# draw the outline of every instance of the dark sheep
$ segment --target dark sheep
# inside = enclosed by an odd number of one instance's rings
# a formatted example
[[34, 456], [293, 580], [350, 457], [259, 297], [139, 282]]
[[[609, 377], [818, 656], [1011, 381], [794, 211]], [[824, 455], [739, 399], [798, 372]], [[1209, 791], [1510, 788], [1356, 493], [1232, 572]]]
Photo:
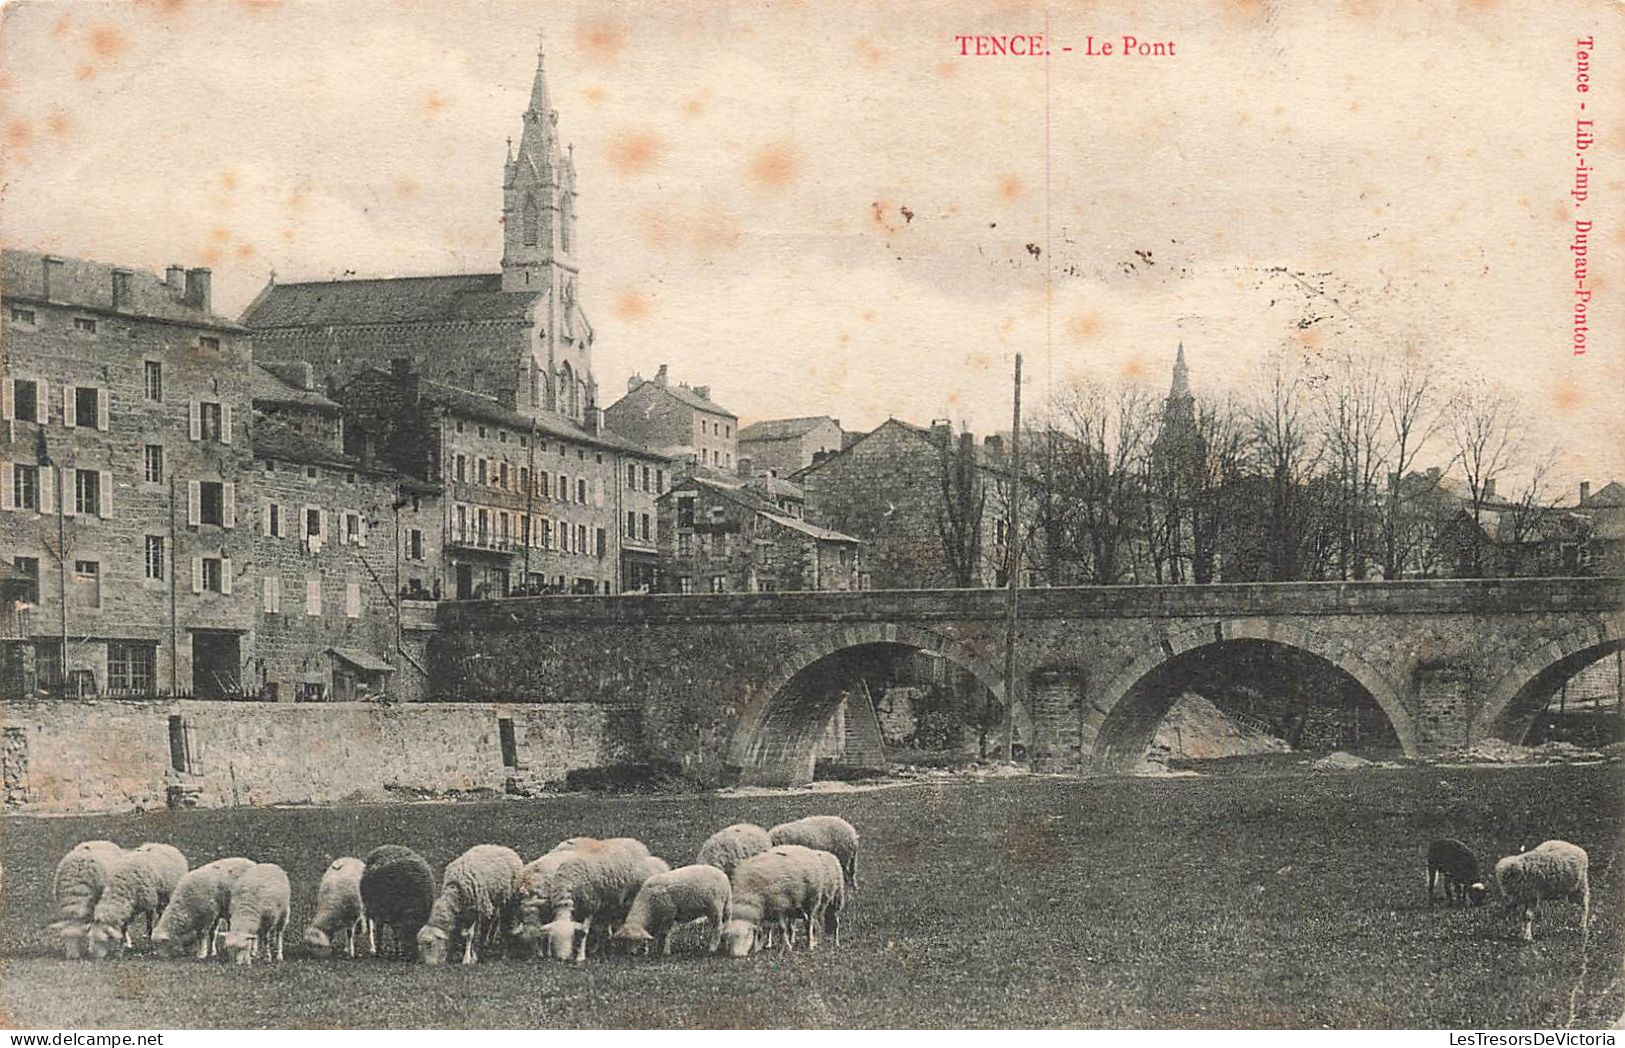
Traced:
[[434, 875], [428, 863], [412, 849], [397, 845], [382, 845], [367, 854], [360, 884], [360, 889], [365, 912], [376, 928], [379, 941], [373, 944], [374, 954], [383, 954], [385, 932], [393, 932], [393, 948], [390, 955], [415, 957], [417, 935], [427, 920], [436, 895]]
[[1475, 906], [1481, 905], [1488, 899], [1488, 888], [1480, 878], [1479, 865], [1473, 852], [1462, 842], [1451, 837], [1432, 841], [1427, 850], [1429, 907], [1433, 906], [1435, 884], [1442, 880], [1446, 899], [1451, 902], [1470, 902]]

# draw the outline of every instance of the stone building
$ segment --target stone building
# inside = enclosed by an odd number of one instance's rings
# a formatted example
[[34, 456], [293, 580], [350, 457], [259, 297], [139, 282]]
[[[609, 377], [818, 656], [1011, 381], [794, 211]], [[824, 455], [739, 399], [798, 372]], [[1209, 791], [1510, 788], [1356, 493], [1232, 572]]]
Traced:
[[946, 422], [935, 423], [929, 430], [893, 418], [844, 448], [793, 475], [792, 481], [805, 491], [807, 517], [864, 542], [864, 571], [874, 589], [903, 589], [1002, 585], [1006, 561], [1006, 491], [1001, 438], [992, 435], [979, 445], [970, 433], [954, 435]]
[[[421, 567], [426, 593], [460, 600], [547, 592], [610, 593], [653, 587], [657, 551], [654, 529], [655, 499], [667, 482], [669, 467], [664, 458], [603, 428], [596, 408], [589, 428], [550, 411], [516, 412], [487, 396], [421, 378], [404, 359], [389, 371], [370, 369], [333, 393], [345, 411], [347, 451], [362, 461], [376, 461], [442, 490], [437, 513], [426, 514], [413, 526], [433, 533], [409, 542], [406, 558]], [[439, 565], [415, 557], [421, 547], [442, 550]]]
[[617, 433], [650, 448], [677, 464], [686, 463], [694, 467], [732, 473], [738, 469], [737, 416], [711, 401], [709, 386], [670, 385], [667, 366], [663, 364], [652, 380], [635, 375], [629, 381], [627, 394], [605, 410], [606, 425]]
[[825, 416], [812, 416], [755, 422], [740, 429], [738, 437], [738, 451], [741, 472], [749, 476], [765, 472], [785, 477], [811, 465], [821, 457], [840, 452], [844, 444], [844, 435], [838, 420]]
[[211, 312], [210, 270], [171, 266], [164, 277], [96, 262], [6, 250], [0, 275], [4, 293], [3, 449], [0, 453], [0, 554], [32, 582], [20, 631], [32, 641], [26, 672], [44, 690], [118, 695], [187, 694], [220, 698], [250, 689], [242, 674], [254, 628], [252, 503], [239, 488], [249, 471], [250, 345], [242, 327]]
[[863, 586], [858, 539], [812, 524], [740, 486], [697, 475], [680, 478], [660, 499], [661, 588], [667, 592], [761, 592], [809, 590], [846, 591]]
[[495, 273], [269, 284], [243, 314], [243, 323], [254, 332], [256, 360], [308, 362], [322, 387], [338, 386], [373, 368], [388, 368], [396, 358], [408, 357], [426, 380], [483, 394], [508, 411], [551, 412], [583, 424], [599, 403], [592, 365], [593, 330], [579, 303], [575, 172], [570, 150], [561, 148], [540, 54], [517, 154], [511, 151], [503, 169], [504, 239], [501, 272]]

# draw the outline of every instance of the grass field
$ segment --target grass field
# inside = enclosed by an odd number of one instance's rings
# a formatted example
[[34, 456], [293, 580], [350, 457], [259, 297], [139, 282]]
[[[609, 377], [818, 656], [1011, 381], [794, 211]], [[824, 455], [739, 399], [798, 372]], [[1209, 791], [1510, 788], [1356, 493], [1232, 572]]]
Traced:
[[[0, 942], [0, 1025], [31, 1027], [486, 1027], [619, 1026], [1537, 1027], [1610, 1024], [1621, 1015], [1620, 765], [1508, 769], [1413, 768], [1313, 775], [1304, 772], [1188, 779], [1015, 780], [903, 787], [819, 796], [626, 798], [567, 797], [499, 803], [171, 813], [0, 821], [0, 857], [6, 868]], [[514, 961], [434, 969], [401, 962], [296, 959], [248, 969], [139, 956], [99, 963], [57, 960], [44, 937], [50, 869], [77, 840], [172, 841], [197, 862], [239, 853], [283, 864], [294, 882], [294, 923], [301, 928], [328, 859], [394, 840], [415, 846], [438, 868], [474, 842], [505, 842], [531, 858], [569, 834], [635, 835], [679, 863], [714, 829], [741, 818], [767, 824], [818, 811], [848, 817], [864, 835], [860, 893], [850, 907], [841, 949], [734, 960], [697, 956], [596, 960], [581, 967]], [[1535, 944], [1517, 943], [1513, 921], [1494, 905], [1477, 910], [1426, 909], [1422, 849], [1432, 836], [1461, 835], [1487, 859], [1555, 835], [1584, 845], [1591, 852], [1595, 916], [1583, 952], [1578, 906], [1552, 903], [1537, 920]]]

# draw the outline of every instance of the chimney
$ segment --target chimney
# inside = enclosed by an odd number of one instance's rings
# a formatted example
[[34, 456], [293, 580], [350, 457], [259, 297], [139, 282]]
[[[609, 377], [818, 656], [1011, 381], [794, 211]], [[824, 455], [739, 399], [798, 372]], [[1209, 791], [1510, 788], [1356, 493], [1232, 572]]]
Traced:
[[171, 291], [178, 294], [184, 293], [185, 273], [185, 267], [178, 264], [172, 264], [167, 267], [165, 283]]
[[703, 400], [709, 400], [709, 386], [696, 386], [692, 388], [696, 396]]
[[959, 443], [960, 453], [967, 462], [974, 457], [976, 441], [974, 435], [969, 432], [962, 432], [959, 437]]
[[211, 308], [211, 294], [212, 276], [211, 269], [200, 267], [185, 271], [184, 283], [185, 281], [184, 302], [188, 305], [207, 313]]
[[391, 363], [391, 374], [406, 403], [417, 404], [421, 398], [419, 377], [411, 359], [406, 357], [394, 357]]
[[61, 273], [63, 262], [61, 258], [53, 256], [42, 256], [42, 298], [47, 301], [52, 301], [54, 277]]
[[668, 365], [663, 363], [660, 366], [653, 380], [657, 384], [661, 386], [666, 386], [668, 381]]
[[1484, 481], [1482, 496], [1485, 501], [1490, 500], [1496, 497], [1496, 486], [1494, 478]]
[[951, 438], [952, 429], [951, 422], [945, 419], [934, 419], [931, 424], [930, 429], [933, 440], [941, 446], [946, 447]]
[[634, 372], [627, 382], [627, 393], [633, 392], [645, 382], [640, 373]]
[[1589, 500], [1591, 491], [1591, 486], [1589, 481], [1581, 481], [1579, 487], [1579, 501], [1582, 506]]
[[990, 454], [997, 456], [1002, 456], [1004, 450], [1002, 436], [997, 434], [990, 434], [984, 438], [984, 445]]
[[132, 271], [126, 269], [114, 268], [111, 275], [112, 293], [112, 307], [115, 312], [119, 311], [129, 305], [129, 279]]

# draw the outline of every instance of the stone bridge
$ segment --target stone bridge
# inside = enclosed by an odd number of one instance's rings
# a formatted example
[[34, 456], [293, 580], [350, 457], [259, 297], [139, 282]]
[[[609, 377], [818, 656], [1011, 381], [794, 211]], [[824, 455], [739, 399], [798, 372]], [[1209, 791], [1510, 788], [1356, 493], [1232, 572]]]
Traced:
[[[1013, 699], [1029, 756], [1040, 769], [1082, 772], [1119, 770], [1139, 760], [1163, 716], [1190, 680], [1231, 671], [1269, 683], [1287, 677], [1380, 706], [1406, 754], [1423, 755], [1465, 748], [1491, 735], [1518, 742], [1557, 687], [1575, 672], [1625, 646], [1625, 579], [1509, 579], [1053, 588], [1022, 591]], [[676, 760], [705, 780], [801, 781], [811, 775], [814, 746], [843, 695], [837, 684], [857, 660], [910, 650], [934, 652], [972, 674], [1002, 702], [1005, 594], [995, 590], [548, 597], [442, 604], [429, 657], [436, 698], [481, 701], [638, 703], [643, 708], [642, 739], [648, 757]]]

